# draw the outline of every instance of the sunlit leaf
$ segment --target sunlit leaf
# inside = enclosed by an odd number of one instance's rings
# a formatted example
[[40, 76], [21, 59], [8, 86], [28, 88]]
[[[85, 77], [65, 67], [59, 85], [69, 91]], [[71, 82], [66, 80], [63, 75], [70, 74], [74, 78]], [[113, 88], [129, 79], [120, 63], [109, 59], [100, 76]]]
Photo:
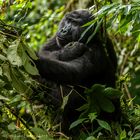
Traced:
[[88, 115], [91, 122], [93, 122], [97, 117], [97, 113], [91, 113]]
[[68, 96], [63, 97], [63, 102], [61, 106], [61, 108], [63, 111], [68, 101], [70, 94], [66, 95]]
[[4, 61], [8, 60], [7, 59], [4, 55], [0, 54], [0, 60]]
[[[35, 65], [33, 61], [28, 55], [26, 52], [27, 50], [26, 49], [28, 48], [25, 49], [22, 45], [18, 51], [19, 56], [20, 56], [24, 67], [27, 72], [32, 75], [39, 75], [38, 70]], [[29, 52], [31, 53], [28, 53], [32, 55], [32, 57], [36, 57], [35, 54], [30, 51]]]
[[10, 68], [9, 64], [6, 64], [6, 63], [2, 65], [3, 76], [4, 74], [10, 82], [12, 80], [11, 77], [10, 72]]
[[0, 100], [4, 100], [9, 101], [9, 99], [8, 98], [1, 95], [0, 96]]
[[140, 133], [138, 133], [134, 136], [134, 140], [139, 140], [140, 138]]
[[84, 140], [98, 140], [93, 136], [89, 136], [89, 137]]
[[21, 95], [17, 95], [14, 97], [13, 98], [10, 102], [10, 104], [20, 101], [21, 101], [22, 97]]
[[22, 66], [22, 62], [21, 59], [18, 54], [17, 51], [19, 44], [20, 43], [19, 40], [14, 41], [16, 42], [12, 42], [14, 43], [10, 46], [9, 47], [7, 52], [7, 56], [8, 60], [12, 63], [11, 64], [19, 66]]
[[126, 132], [127, 131], [123, 130], [120, 135], [120, 140], [124, 140], [126, 137]]
[[8, 127], [9, 130], [12, 131], [16, 129], [16, 124], [15, 126], [14, 122], [13, 122], [9, 124]]
[[24, 41], [23, 43], [23, 47], [25, 48], [25, 52], [26, 50], [27, 52], [32, 59], [37, 60], [38, 58], [32, 48], [30, 48]]
[[17, 70], [11, 69], [10, 75], [12, 80], [12, 84], [15, 89], [18, 91], [16, 92], [23, 93], [29, 93], [27, 92], [31, 93], [33, 91], [30, 89], [31, 88], [27, 86], [24, 82], [25, 81], [23, 81], [18, 77], [21, 75], [17, 75], [19, 74], [15, 71]]

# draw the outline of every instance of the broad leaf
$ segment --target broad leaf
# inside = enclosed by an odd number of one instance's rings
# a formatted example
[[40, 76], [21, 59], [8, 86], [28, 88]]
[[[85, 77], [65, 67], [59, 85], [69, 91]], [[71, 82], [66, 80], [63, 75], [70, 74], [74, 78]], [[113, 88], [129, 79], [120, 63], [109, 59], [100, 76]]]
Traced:
[[105, 89], [104, 92], [105, 96], [112, 99], [119, 98], [122, 96], [121, 90], [120, 92], [118, 89], [114, 89], [114, 88], [109, 87]]
[[18, 51], [19, 56], [20, 56], [24, 67], [27, 72], [32, 75], [39, 75], [38, 71], [32, 59], [27, 55], [26, 50], [24, 50], [24, 49], [21, 45], [21, 49], [19, 50]]
[[113, 101], [111, 101], [105, 97], [103, 96], [101, 96], [97, 98], [98, 100], [98, 104], [102, 110], [106, 112], [111, 113], [115, 111], [115, 108], [112, 102]]
[[120, 139], [121, 140], [127, 139], [126, 138], [126, 131], [124, 129], [122, 132], [121, 130]]
[[3, 75], [6, 76], [9, 81], [13, 80], [11, 78], [10, 72], [10, 68], [9, 64], [6, 63], [2, 65], [2, 67]]
[[140, 140], [140, 133], [138, 133], [133, 137], [134, 139], [135, 140]]
[[88, 119], [86, 118], [81, 118], [83, 119], [79, 119], [75, 121], [71, 124], [69, 129], [71, 129], [77, 126], [82, 123], [86, 120]]
[[0, 96], [0, 100], [4, 100], [9, 101], [9, 99], [1, 95]]
[[32, 48], [29, 47], [28, 44], [24, 43], [26, 42], [24, 40], [23, 45], [24, 48], [28, 54], [32, 59], [37, 60], [38, 58]]
[[26, 93], [31, 92], [33, 91], [29, 88], [31, 87], [28, 87], [26, 84], [25, 86], [24, 80], [23, 82], [20, 78], [19, 79], [20, 75], [18, 75], [17, 71], [13, 69], [11, 69], [11, 71], [10, 75], [12, 80], [12, 84], [14, 88], [15, 88], [17, 92], [22, 93]]
[[10, 45], [7, 51], [7, 57], [11, 64], [13, 65], [22, 66], [22, 62], [20, 57], [19, 56], [17, 52], [18, 46], [19, 48], [19, 42], [20, 44], [19, 40], [15, 40], [17, 41], [14, 41], [12, 45]]
[[105, 121], [97, 119], [98, 124], [103, 128], [111, 132], [111, 128], [109, 124]]
[[45, 132], [43, 129], [36, 127], [32, 128], [31, 131], [33, 131], [36, 135], [41, 136], [42, 135], [46, 135], [47, 136], [46, 130]]

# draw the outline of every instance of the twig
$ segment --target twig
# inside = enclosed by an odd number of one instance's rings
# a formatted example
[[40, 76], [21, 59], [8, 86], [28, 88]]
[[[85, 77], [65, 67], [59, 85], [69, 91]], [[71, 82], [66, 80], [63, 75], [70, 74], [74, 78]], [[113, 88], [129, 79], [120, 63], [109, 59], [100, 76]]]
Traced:
[[129, 52], [125, 55], [124, 60], [120, 69], [120, 76], [122, 74], [126, 63], [129, 55], [131, 53]]
[[17, 119], [25, 126], [28, 131], [30, 131], [30, 132], [34, 138], [36, 138], [35, 135], [31, 130], [27, 124], [26, 126], [26, 123], [21, 119], [23, 118], [21, 118], [17, 115], [13, 109], [11, 109], [11, 108], [8, 104], [3, 101], [1, 101], [5, 106]]
[[57, 136], [62, 136], [67, 139], [69, 140], [69, 137], [62, 133], [62, 132], [58, 132], [57, 131], [56, 136], [59, 135]]
[[3, 34], [4, 35], [13, 37], [18, 38], [18, 36], [7, 33], [5, 33], [1, 31], [0, 30], [0, 34]]
[[[132, 102], [132, 98], [128, 88], [126, 83], [122, 84], [124, 85], [124, 88], [127, 96], [130, 102], [131, 100]], [[130, 103], [132, 104], [130, 104], [132, 109], [133, 109], [133, 102]]]

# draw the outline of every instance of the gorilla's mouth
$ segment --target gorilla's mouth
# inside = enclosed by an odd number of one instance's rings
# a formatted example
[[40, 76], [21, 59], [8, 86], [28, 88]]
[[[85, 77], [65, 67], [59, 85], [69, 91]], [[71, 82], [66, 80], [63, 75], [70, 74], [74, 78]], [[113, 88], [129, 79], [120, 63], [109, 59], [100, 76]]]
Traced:
[[71, 35], [67, 35], [63, 36], [59, 34], [58, 33], [56, 37], [60, 40], [63, 41], [65, 41], [70, 42], [71, 40]]
[[61, 37], [57, 35], [56, 38], [56, 39], [58, 46], [61, 46], [59, 47], [64, 46], [70, 42], [68, 39]]
[[67, 43], [71, 42], [71, 36], [62, 36], [57, 34], [56, 39], [57, 37], [57, 40], [63, 44], [67, 44]]
[[67, 39], [61, 36], [57, 35], [57, 37], [56, 35], [57, 39], [61, 40], [59, 41], [63, 41], [67, 40]]

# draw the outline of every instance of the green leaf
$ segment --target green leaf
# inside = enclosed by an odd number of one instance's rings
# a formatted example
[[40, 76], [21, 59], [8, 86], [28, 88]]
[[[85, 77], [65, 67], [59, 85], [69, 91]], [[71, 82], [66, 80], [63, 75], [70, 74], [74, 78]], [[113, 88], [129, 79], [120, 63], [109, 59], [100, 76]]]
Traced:
[[90, 95], [103, 92], [105, 88], [105, 86], [103, 85], [98, 84], [94, 84], [91, 88], [86, 90], [85, 93], [88, 95]]
[[36, 127], [32, 128], [31, 131], [32, 131], [38, 136], [47, 135], [47, 132], [40, 128]]
[[3, 88], [6, 84], [6, 82], [0, 79], [0, 88]]
[[69, 129], [71, 129], [77, 126], [82, 123], [86, 120], [88, 119], [86, 118], [81, 118], [83, 119], [79, 119], [75, 121], [71, 124]]
[[64, 110], [66, 104], [67, 104], [70, 94], [66, 95], [68, 96], [63, 97], [63, 103], [62, 101], [61, 109]]
[[105, 121], [97, 119], [98, 124], [103, 128], [111, 132], [111, 128], [109, 124]]
[[24, 65], [23, 65], [25, 69], [29, 74], [34, 75], [39, 75], [38, 69], [36, 67], [33, 61], [27, 56], [25, 57], [28, 57], [24, 59]]
[[10, 45], [7, 51], [7, 57], [11, 64], [13, 65], [22, 66], [22, 62], [21, 59], [18, 54], [17, 51], [20, 41], [18, 40], [15, 41], [11, 44], [13, 45]]
[[122, 96], [122, 92], [117, 89], [116, 89], [109, 87], [105, 89], [104, 92], [105, 96], [111, 99], [120, 98]]
[[6, 64], [6, 63], [2, 65], [3, 76], [4, 74], [10, 82], [12, 80], [11, 77], [10, 72], [10, 68], [9, 64]]
[[86, 140], [98, 140], [93, 136], [88, 136], [90, 137], [86, 138]]
[[2, 71], [2, 67], [0, 67], [0, 76], [2, 76], [3, 72]]
[[105, 97], [101, 96], [103, 97], [99, 96], [101, 97], [98, 97], [98, 104], [102, 110], [106, 112], [111, 113], [115, 111], [115, 108], [112, 102], [113, 101], [111, 101]]
[[27, 42], [26, 44], [24, 40], [23, 45], [24, 48], [28, 54], [32, 59], [37, 60], [38, 58], [32, 48], [30, 48], [27, 44]]
[[116, 6], [118, 6], [118, 4], [117, 3], [113, 3], [113, 4], [103, 6], [100, 10], [93, 15], [94, 16], [100, 17], [100, 18], [107, 14], [110, 10]]
[[[40, 137], [39, 135], [39, 140], [55, 140], [47, 135], [41, 135]], [[63, 140], [63, 139], [62, 138], [62, 140]]]
[[92, 38], [93, 40], [93, 38], [98, 31], [100, 27], [102, 22], [103, 22], [103, 19], [101, 19], [98, 23], [97, 21], [97, 25], [94, 31], [89, 37], [86, 43], [88, 44], [91, 40]]
[[97, 117], [97, 113], [89, 113], [88, 118], [89, 116], [90, 121], [93, 122]]
[[8, 125], [8, 129], [11, 131], [16, 130], [16, 124], [15, 126], [14, 122], [13, 122]]
[[17, 95], [15, 96], [14, 96], [10, 102], [10, 104], [21, 101], [22, 97], [21, 95]]
[[126, 5], [125, 12], [124, 10], [126, 16], [127, 15], [130, 13], [132, 5], [131, 4], [127, 4], [129, 5]]
[[90, 23], [93, 23], [88, 27], [87, 27], [83, 33], [81, 35], [79, 41], [83, 39], [86, 35], [87, 32], [94, 27], [95, 21]]
[[104, 92], [105, 86], [104, 85], [96, 84], [94, 84], [91, 88], [86, 90], [85, 92], [87, 96], [87, 100], [88, 104], [87, 109], [86, 108], [85, 112], [84, 112], [79, 116], [82, 117], [86, 117], [89, 113], [93, 113], [97, 112], [97, 114], [101, 112], [100, 111], [99, 105], [97, 99], [101, 97], [99, 96], [102, 96], [103, 90]]
[[75, 110], [79, 111], [83, 111], [87, 109], [88, 107], [88, 103], [86, 103], [77, 109]]
[[7, 59], [4, 55], [0, 54], [0, 60], [4, 61], [8, 60]]
[[15, 88], [17, 92], [22, 93], [26, 93], [30, 92], [31, 94], [32, 90], [30, 89], [31, 88], [25, 85], [27, 84], [23, 83], [25, 82], [20, 79], [20, 74], [19, 76], [16, 70], [16, 69], [11, 68], [11, 72], [10, 75], [12, 80], [12, 84], [14, 88]]
[[137, 130], [140, 130], [140, 125], [138, 125], [133, 129]]
[[122, 132], [121, 130], [120, 139], [121, 140], [122, 140], [126, 138], [126, 131], [124, 129]]
[[39, 75], [38, 69], [36, 67], [33, 61], [28, 55], [26, 52], [26, 51], [23, 47], [22, 45], [18, 51], [19, 56], [20, 56], [24, 67], [27, 72], [32, 75]]
[[0, 100], [4, 100], [9, 101], [9, 99], [1, 95], [0, 96]]
[[135, 140], [140, 140], [140, 133], [138, 133], [133, 137], [134, 139]]

